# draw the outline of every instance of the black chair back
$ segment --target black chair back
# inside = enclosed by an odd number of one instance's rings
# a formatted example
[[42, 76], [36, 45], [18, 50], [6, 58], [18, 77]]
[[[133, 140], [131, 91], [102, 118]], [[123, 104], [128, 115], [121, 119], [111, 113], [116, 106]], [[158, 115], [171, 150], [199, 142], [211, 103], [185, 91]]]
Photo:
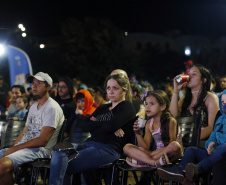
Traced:
[[[15, 171], [15, 183], [16, 183], [21, 179], [20, 177], [21, 175], [23, 179], [25, 177], [20, 174], [25, 170], [23, 169], [26, 169], [24, 174], [27, 174], [27, 169], [31, 167], [32, 168], [31, 173], [30, 175], [29, 173], [30, 183], [31, 184], [33, 184], [33, 180], [34, 181], [36, 185], [37, 183], [39, 173], [39, 169], [42, 168], [43, 168], [45, 173], [44, 174], [43, 184], [46, 185], [47, 173], [47, 171], [50, 167], [50, 158], [38, 158], [37, 160], [25, 163], [17, 167], [17, 168]], [[64, 137], [64, 133], [66, 125], [67, 120], [65, 119], [63, 123], [59, 132], [58, 138], [57, 139], [57, 143], [59, 143], [63, 141]], [[35, 170], [33, 169], [37, 169], [35, 174]], [[25, 179], [28, 179], [27, 175]]]
[[23, 130], [25, 126], [26, 121], [18, 121], [12, 120], [8, 120], [6, 123], [6, 125], [4, 127], [1, 139], [1, 148], [4, 148], [12, 146], [17, 138]]
[[186, 117], [178, 117], [177, 120], [178, 126], [180, 126], [182, 138], [182, 142], [184, 147], [194, 146], [197, 147], [199, 146], [200, 137], [201, 127], [201, 116], [197, 115], [192, 115], [194, 116]]

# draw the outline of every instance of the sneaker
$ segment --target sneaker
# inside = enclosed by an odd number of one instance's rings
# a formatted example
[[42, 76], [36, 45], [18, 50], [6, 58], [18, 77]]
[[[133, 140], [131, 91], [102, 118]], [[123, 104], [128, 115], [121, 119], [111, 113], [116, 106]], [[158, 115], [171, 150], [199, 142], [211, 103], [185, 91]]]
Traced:
[[190, 182], [195, 181], [199, 178], [202, 173], [202, 168], [192, 163], [188, 163], [185, 167], [186, 174], [185, 172], [186, 179], [190, 181]]
[[157, 168], [157, 172], [160, 178], [167, 181], [171, 181], [178, 182], [182, 184], [185, 180], [184, 173], [179, 167], [179, 165], [175, 165], [171, 167], [161, 167]]

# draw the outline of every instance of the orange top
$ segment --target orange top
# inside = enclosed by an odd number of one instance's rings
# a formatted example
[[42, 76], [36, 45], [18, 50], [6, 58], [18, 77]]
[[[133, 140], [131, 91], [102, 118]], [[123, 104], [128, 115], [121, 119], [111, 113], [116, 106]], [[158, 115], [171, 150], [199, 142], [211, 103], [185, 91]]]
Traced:
[[[93, 107], [93, 98], [89, 91], [85, 89], [82, 89], [76, 93], [75, 98], [77, 94], [77, 93], [81, 93], [84, 94], [85, 98], [84, 97], [85, 101], [83, 113], [83, 116], [86, 116], [87, 114], [91, 115], [96, 109], [97, 108]], [[77, 105], [76, 97], [75, 100], [75, 101]]]

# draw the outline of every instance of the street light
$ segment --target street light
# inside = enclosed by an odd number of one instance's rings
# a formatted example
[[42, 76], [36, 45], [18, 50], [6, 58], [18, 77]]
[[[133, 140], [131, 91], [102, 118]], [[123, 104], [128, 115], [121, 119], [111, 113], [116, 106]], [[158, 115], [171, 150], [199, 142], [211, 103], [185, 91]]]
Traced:
[[18, 28], [21, 28], [19, 29], [23, 28], [23, 24], [18, 24]]
[[186, 46], [184, 52], [186, 56], [190, 56], [191, 54], [191, 50], [190, 46]]
[[0, 56], [4, 55], [5, 51], [5, 49], [4, 45], [0, 44]]
[[22, 33], [22, 37], [26, 37], [26, 33]]
[[42, 49], [46, 47], [45, 46], [44, 44], [40, 44], [40, 48]]
[[23, 28], [22, 26], [21, 31], [25, 31], [26, 30], [24, 26]]

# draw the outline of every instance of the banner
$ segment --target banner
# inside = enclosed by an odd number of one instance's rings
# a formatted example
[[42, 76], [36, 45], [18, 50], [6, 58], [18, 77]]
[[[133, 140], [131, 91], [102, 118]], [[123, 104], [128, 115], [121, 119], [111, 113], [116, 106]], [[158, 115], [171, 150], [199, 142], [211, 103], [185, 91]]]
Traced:
[[8, 45], [7, 48], [8, 60], [9, 66], [10, 78], [11, 86], [15, 85], [22, 85], [25, 83], [25, 79], [27, 74], [33, 74], [32, 67], [28, 55], [22, 50], [21, 49], [14, 46]]

